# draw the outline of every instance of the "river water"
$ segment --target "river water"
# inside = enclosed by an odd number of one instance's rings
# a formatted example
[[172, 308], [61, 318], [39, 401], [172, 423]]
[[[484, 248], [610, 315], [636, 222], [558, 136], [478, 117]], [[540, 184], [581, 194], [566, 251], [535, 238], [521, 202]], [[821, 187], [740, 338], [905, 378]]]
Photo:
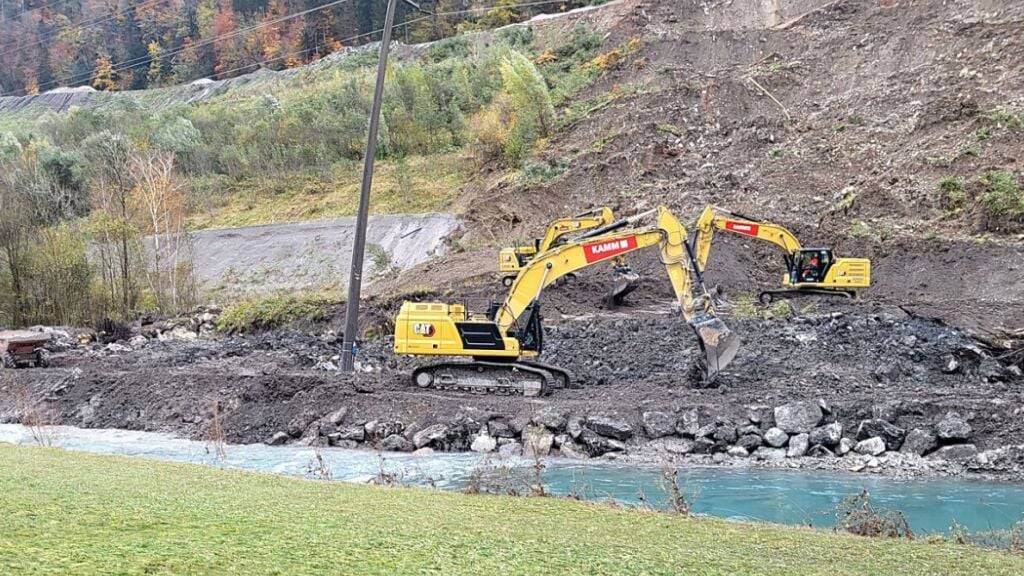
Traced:
[[[846, 497], [868, 490], [873, 504], [903, 511], [916, 533], [945, 533], [956, 522], [971, 532], [1005, 529], [1024, 519], [1024, 485], [944, 479], [899, 480], [865, 475], [690, 467], [679, 469], [679, 480], [695, 513], [733, 519], [829, 527], [835, 523], [836, 506]], [[96, 430], [57, 426], [48, 428], [46, 435], [53, 445], [70, 450], [194, 463], [284, 475], [319, 476], [325, 468], [333, 480], [366, 483], [384, 471], [405, 483], [455, 490], [464, 488], [477, 469], [497, 466], [503, 476], [529, 477], [532, 461], [518, 460], [484, 464], [480, 455], [438, 453], [421, 456], [330, 448], [314, 449], [293, 446], [227, 445], [221, 454], [209, 444], [163, 434], [118, 430]], [[667, 502], [660, 468], [611, 462], [546, 459], [543, 477], [547, 489], [556, 494], [576, 493], [587, 499], [614, 500], [624, 504], [645, 503], [659, 508]], [[0, 443], [36, 444], [30, 430], [20, 425], [0, 425]]]

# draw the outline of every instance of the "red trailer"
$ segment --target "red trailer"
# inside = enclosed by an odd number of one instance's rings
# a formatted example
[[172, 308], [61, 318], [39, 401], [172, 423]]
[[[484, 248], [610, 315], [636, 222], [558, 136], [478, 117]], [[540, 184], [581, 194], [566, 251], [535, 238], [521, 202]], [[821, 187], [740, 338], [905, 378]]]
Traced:
[[4, 368], [46, 367], [47, 363], [43, 346], [51, 339], [49, 334], [25, 331], [0, 331], [0, 358]]

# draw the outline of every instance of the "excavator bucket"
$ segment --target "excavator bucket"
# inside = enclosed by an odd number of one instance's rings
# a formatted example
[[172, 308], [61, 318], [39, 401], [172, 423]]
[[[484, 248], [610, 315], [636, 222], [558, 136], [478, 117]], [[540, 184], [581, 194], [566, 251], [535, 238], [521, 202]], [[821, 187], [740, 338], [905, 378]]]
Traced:
[[740, 346], [740, 339], [735, 333], [731, 331], [721, 319], [709, 314], [704, 314], [694, 319], [691, 324], [699, 339], [701, 347], [705, 353], [705, 381], [710, 382], [734, 359]]
[[630, 271], [624, 271], [626, 272], [616, 273], [614, 279], [614, 283], [611, 291], [606, 298], [606, 304], [608, 308], [612, 308], [622, 305], [626, 296], [640, 286], [640, 275]]

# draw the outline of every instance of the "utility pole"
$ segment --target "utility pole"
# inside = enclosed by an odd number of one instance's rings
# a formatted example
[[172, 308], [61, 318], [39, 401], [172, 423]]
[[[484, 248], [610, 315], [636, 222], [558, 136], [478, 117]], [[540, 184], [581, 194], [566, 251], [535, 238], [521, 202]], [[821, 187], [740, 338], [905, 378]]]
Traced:
[[[342, 362], [342, 370], [348, 372], [354, 371], [355, 343], [358, 332], [359, 302], [360, 297], [370, 197], [372, 184], [383, 92], [388, 61], [395, 14], [398, 0], [387, 0], [388, 4], [380, 47], [376, 83], [369, 125], [369, 132], [365, 155], [359, 206], [356, 223], [356, 231], [353, 246], [346, 309], [346, 318], [343, 339]], [[421, 7], [410, 0], [402, 0], [419, 11]]]

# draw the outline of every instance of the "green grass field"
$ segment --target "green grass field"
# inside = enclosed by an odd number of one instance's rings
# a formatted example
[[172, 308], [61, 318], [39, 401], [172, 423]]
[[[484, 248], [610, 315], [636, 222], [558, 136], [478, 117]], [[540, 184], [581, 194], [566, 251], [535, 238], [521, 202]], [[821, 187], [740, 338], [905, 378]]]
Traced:
[[865, 538], [806, 529], [689, 518], [553, 499], [472, 496], [421, 489], [377, 488], [217, 470], [204, 467], [65, 452], [61, 450], [0, 445], [0, 574], [445, 574], [558, 574], [739, 574], [1024, 575], [1024, 557], [955, 545]]

